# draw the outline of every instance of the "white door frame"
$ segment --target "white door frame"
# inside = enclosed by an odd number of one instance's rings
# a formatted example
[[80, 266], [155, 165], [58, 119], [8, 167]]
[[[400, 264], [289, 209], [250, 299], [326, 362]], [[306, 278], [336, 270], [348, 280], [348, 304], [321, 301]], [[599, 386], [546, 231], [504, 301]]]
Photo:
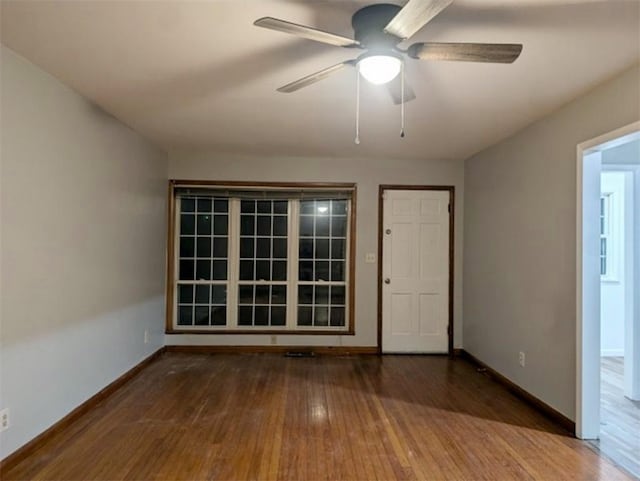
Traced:
[[447, 185], [432, 186], [422, 185], [416, 185], [386, 184], [379, 186], [378, 225], [378, 323], [377, 349], [378, 354], [382, 354], [382, 325], [383, 311], [382, 307], [383, 259], [384, 218], [383, 214], [384, 194], [386, 190], [403, 190], [448, 191], [449, 195], [450, 214], [449, 219], [449, 246], [448, 253], [449, 257], [448, 316], [448, 354], [451, 359], [454, 355], [453, 341], [454, 337], [453, 309], [454, 289], [454, 236], [455, 214], [455, 187]]
[[628, 125], [577, 145], [577, 163], [576, 256], [576, 437], [583, 439], [595, 439], [599, 437], [600, 423], [600, 292], [599, 251], [599, 234], [596, 222], [584, 222], [584, 219], [597, 219], [599, 215], [601, 152], [606, 149], [640, 138], [640, 120]]

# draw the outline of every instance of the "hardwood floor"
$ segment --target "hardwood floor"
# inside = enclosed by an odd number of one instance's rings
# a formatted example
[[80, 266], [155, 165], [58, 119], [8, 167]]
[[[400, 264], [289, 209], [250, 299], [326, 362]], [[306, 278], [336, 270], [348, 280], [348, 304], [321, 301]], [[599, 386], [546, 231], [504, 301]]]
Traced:
[[420, 356], [385, 356], [289, 358], [273, 354], [234, 355], [165, 353], [124, 387], [51, 440], [29, 458], [2, 475], [3, 479], [126, 480], [132, 479], [201, 480], [493, 480], [625, 480], [632, 479], [579, 440], [574, 439], [463, 360]]
[[593, 444], [606, 455], [635, 475], [640, 477], [640, 402], [630, 400], [624, 396], [623, 357], [601, 357], [601, 418], [600, 439]]

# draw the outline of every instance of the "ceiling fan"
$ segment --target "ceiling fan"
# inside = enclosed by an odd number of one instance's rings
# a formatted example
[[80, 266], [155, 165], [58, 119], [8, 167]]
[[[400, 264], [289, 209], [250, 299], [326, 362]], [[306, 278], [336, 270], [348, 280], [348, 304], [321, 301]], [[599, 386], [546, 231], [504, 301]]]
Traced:
[[365, 51], [356, 58], [339, 63], [292, 82], [277, 89], [279, 92], [290, 93], [319, 81], [348, 66], [355, 67], [364, 78], [374, 84], [387, 84], [396, 105], [410, 100], [416, 97], [403, 80], [399, 93], [397, 82], [390, 82], [399, 76], [405, 56], [413, 59], [502, 63], [513, 63], [522, 51], [522, 44], [460, 43], [419, 42], [411, 45], [405, 50], [399, 47], [399, 43], [409, 38], [452, 3], [454, 0], [409, 0], [403, 7], [386, 3], [370, 5], [360, 9], [353, 14], [351, 23], [354, 30], [354, 39], [271, 17], [260, 18], [253, 23], [257, 26], [279, 31], [327, 44], [347, 48], [361, 49]]

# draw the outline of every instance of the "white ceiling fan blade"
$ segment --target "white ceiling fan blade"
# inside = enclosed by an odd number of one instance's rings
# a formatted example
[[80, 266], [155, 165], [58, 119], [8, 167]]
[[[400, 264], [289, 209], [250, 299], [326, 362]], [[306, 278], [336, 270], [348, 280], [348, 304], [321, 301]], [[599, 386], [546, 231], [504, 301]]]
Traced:
[[343, 47], [356, 47], [360, 44], [355, 40], [328, 32], [278, 19], [271, 17], [264, 17], [255, 21], [254, 25], [261, 27], [286, 33], [323, 43]]
[[338, 71], [347, 66], [351, 66], [355, 65], [355, 60], [349, 60], [329, 67], [297, 80], [277, 89], [277, 91], [284, 93], [290, 93], [298, 90], [312, 84], [324, 79], [330, 75]]
[[432, 19], [452, 3], [454, 0], [409, 0], [407, 4], [395, 15], [387, 25], [384, 30], [388, 33], [402, 39], [406, 39], [412, 36]]

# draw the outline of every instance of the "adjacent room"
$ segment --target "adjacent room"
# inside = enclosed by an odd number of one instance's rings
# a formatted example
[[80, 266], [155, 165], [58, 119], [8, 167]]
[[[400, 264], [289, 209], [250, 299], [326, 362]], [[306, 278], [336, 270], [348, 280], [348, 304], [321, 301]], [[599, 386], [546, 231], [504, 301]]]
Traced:
[[0, 475], [1, 479], [86, 480], [321, 480], [631, 480], [640, 478], [640, 230], [640, 2], [631, 0], [401, 0], [378, 4], [364, 1], [99, 0], [0, 0]]

